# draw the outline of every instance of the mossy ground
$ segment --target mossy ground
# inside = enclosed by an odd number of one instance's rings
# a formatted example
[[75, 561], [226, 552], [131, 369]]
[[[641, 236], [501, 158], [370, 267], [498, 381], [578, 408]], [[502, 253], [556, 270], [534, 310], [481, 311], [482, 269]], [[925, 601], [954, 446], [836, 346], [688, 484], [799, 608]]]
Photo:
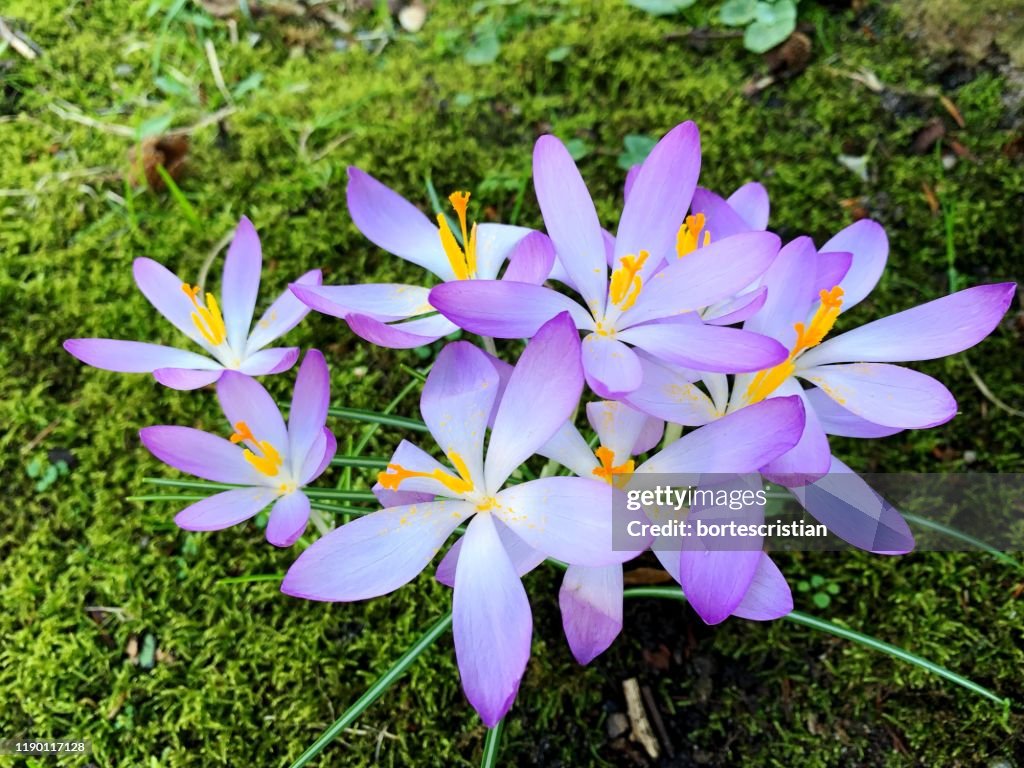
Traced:
[[[1019, 116], [1007, 113], [1000, 76], [927, 60], [882, 11], [834, 14], [809, 4], [817, 55], [805, 73], [748, 99], [741, 87], [762, 65], [733, 39], [694, 42], [678, 35], [688, 21], [655, 19], [619, 2], [438, 4], [419, 35], [398, 34], [378, 55], [357, 43], [339, 51], [325, 29], [269, 17], [239, 21], [240, 43], [231, 45], [227, 25], [189, 3], [7, 0], [2, 14], [46, 51], [35, 63], [0, 53], [0, 424], [0, 451], [7, 502], [0, 532], [0, 735], [90, 738], [100, 766], [279, 766], [294, 758], [448, 606], [449, 594], [427, 575], [389, 597], [353, 605], [320, 605], [283, 598], [272, 583], [221, 585], [223, 577], [281, 572], [295, 555], [266, 545], [254, 525], [194, 536], [172, 526], [174, 504], [133, 504], [124, 497], [149, 490], [140, 478], [164, 472], [139, 446], [135, 430], [152, 423], [219, 425], [212, 395], [169, 392], [145, 378], [87, 370], [61, 351], [60, 342], [75, 335], [173, 340], [131, 283], [130, 260], [145, 254], [191, 276], [243, 212], [255, 220], [267, 259], [265, 298], [303, 270], [322, 265], [331, 283], [419, 275], [366, 243], [349, 222], [344, 200], [345, 166], [362, 166], [415, 200], [426, 202], [425, 175], [441, 190], [473, 188], [480, 216], [540, 225], [529, 182], [530, 147], [542, 131], [582, 140], [591, 151], [580, 163], [605, 219], [613, 222], [623, 175], [616, 162], [625, 134], [657, 135], [686, 117], [702, 126], [705, 185], [724, 190], [758, 177], [773, 195], [773, 224], [786, 236], [808, 232], [820, 242], [861, 208], [887, 225], [893, 252], [880, 288], [855, 314], [857, 322], [942, 295], [950, 289], [944, 218], [929, 210], [922, 183], [954, 212], [955, 269], [963, 285], [1022, 277], [1024, 165], [1004, 148]], [[706, 630], [686, 607], [633, 604], [628, 609], [625, 638], [590, 669], [575, 666], [559, 633], [555, 573], [541, 572], [526, 579], [536, 614], [534, 654], [504, 739], [504, 765], [602, 765], [623, 759], [607, 747], [603, 719], [630, 673], [651, 684], [676, 736], [674, 765], [997, 765], [1024, 765], [1020, 714], [1005, 719], [992, 703], [871, 651], [790, 625], [734, 621]], [[946, 664], [1024, 706], [1024, 610], [1015, 589], [1021, 574], [978, 554], [922, 554], [895, 559], [839, 554], [780, 558], [791, 579], [822, 574], [842, 588], [825, 612], [798, 593], [798, 605]], [[960, 401], [961, 416], [940, 429], [835, 447], [856, 468], [876, 471], [965, 469], [1012, 471], [1024, 470], [1024, 424], [983, 399], [963, 363], [966, 357], [1000, 399], [1024, 405], [1020, 323], [1012, 316], [984, 344], [960, 357], [919, 367], [942, 377]], [[321, 757], [317, 765], [471, 765], [478, 762], [484, 730], [459, 691], [450, 638], [445, 638]], [[132, 140], [61, 117], [62, 109], [133, 128], [165, 114], [182, 127], [225, 105], [203, 49], [212, 40], [229, 89], [256, 74], [230, 118], [194, 133], [181, 188], [199, 217], [194, 224], [171, 196], [130, 189], [121, 181]], [[396, 364], [421, 358], [358, 343], [342, 324], [314, 314], [289, 338], [329, 354], [335, 403], [379, 409], [407, 380]], [[929, 88], [954, 100], [967, 126], [957, 136], [971, 154], [945, 170], [938, 154], [911, 154], [912, 136], [943, 108]], [[71, 473], [39, 492], [26, 467], [57, 448], [74, 456]], [[503, 45], [494, 63], [473, 67], [463, 54], [483, 29], [497, 29]], [[150, 634], [160, 651], [151, 670], [131, 663], [126, 648]], [[662, 674], [644, 661], [642, 647], [660, 641], [678, 656]], [[869, 154], [869, 180], [862, 181], [835, 160], [838, 154]], [[864, 69], [898, 90], [878, 95], [846, 76]], [[385, 455], [401, 435], [381, 431], [368, 452]], [[275, 394], [285, 395], [293, 379], [288, 374], [269, 380]], [[362, 427], [335, 422], [342, 445]], [[700, 22], [714, 7], [700, 2], [691, 21]]]

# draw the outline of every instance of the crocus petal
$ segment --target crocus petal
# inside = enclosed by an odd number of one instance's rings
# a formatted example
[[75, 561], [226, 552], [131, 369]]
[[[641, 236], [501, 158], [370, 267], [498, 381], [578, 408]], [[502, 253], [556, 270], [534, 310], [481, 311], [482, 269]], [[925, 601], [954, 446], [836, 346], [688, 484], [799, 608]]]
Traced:
[[730, 616], [738, 607], [747, 593], [759, 564], [762, 553], [758, 550], [728, 551], [697, 549], [683, 549], [680, 555], [680, 582], [687, 599], [704, 622], [710, 625], [718, 624]]
[[314, 269], [302, 275], [272, 303], [252, 329], [246, 345], [247, 354], [253, 353], [285, 334], [297, 325], [310, 312], [310, 307], [300, 301], [294, 292], [294, 287], [317, 286], [322, 283], [322, 272], [318, 269]]
[[656, 360], [646, 355], [639, 355], [643, 378], [640, 385], [623, 399], [636, 409], [669, 422], [689, 426], [699, 426], [719, 418], [721, 414], [707, 394], [695, 384], [679, 369]]
[[555, 259], [554, 247], [550, 240], [545, 234], [538, 232], [532, 232], [520, 240], [513, 249], [508, 258], [509, 265], [501, 279], [511, 281], [529, 283], [540, 285], [546, 280], [551, 273]]
[[218, 399], [230, 426], [237, 430], [239, 422], [244, 422], [257, 440], [268, 442], [278, 451], [282, 459], [287, 463], [289, 458], [289, 440], [286, 426], [276, 403], [263, 386], [253, 378], [235, 371], [225, 371], [218, 383], [217, 390]]
[[225, 259], [221, 291], [222, 312], [229, 344], [233, 349], [244, 350], [258, 295], [262, 266], [261, 244], [256, 231], [250, 220], [243, 216], [239, 222]]
[[330, 532], [307, 548], [290, 567], [281, 585], [281, 592], [300, 598], [324, 601], [351, 601], [371, 598], [386, 594], [406, 584], [423, 570], [450, 534], [475, 509], [467, 502], [439, 501], [386, 509], [361, 517]]
[[[534, 569], [544, 561], [544, 555], [528, 545], [499, 520], [494, 519], [494, 523], [503, 546], [517, 575], [521, 577]], [[436, 569], [435, 578], [441, 583], [454, 588], [457, 563], [465, 537], [463, 536], [454, 542]]]
[[817, 301], [821, 290], [828, 290], [842, 283], [852, 264], [853, 256], [850, 252], [818, 252], [815, 268], [815, 279], [813, 289], [813, 299]]
[[556, 137], [547, 135], [539, 138], [535, 145], [533, 157], [533, 170], [536, 195], [548, 233], [555, 246], [559, 261], [592, 313], [603, 309], [608, 289], [607, 267], [600, 223], [589, 192], [568, 150]]
[[637, 455], [645, 453], [651, 450], [659, 444], [663, 437], [665, 429], [665, 423], [662, 419], [648, 416], [645, 420], [644, 424], [633, 446], [633, 453]]
[[707, 311], [702, 318], [706, 323], [717, 325], [730, 325], [740, 323], [745, 321], [757, 313], [766, 303], [768, 290], [763, 286], [721, 303]]
[[188, 295], [183, 289], [183, 281], [164, 266], [148, 258], [136, 258], [133, 263], [133, 275], [140, 290], [155, 309], [183, 333], [205, 349], [209, 350], [213, 348], [201, 334], [192, 318], [195, 309]]
[[795, 379], [790, 378], [777, 388], [776, 395], [788, 398], [798, 396], [805, 405], [805, 419], [803, 431], [797, 444], [784, 454], [766, 463], [761, 469], [763, 475], [771, 481], [789, 487], [803, 485], [819, 478], [827, 472], [832, 459], [828, 439], [821, 426], [813, 409], [806, 406], [803, 389]]
[[250, 487], [224, 491], [206, 498], [184, 509], [175, 516], [175, 523], [182, 529], [192, 531], [211, 531], [223, 529], [252, 518], [276, 498], [278, 491], [268, 488], [256, 488]]
[[775, 339], [741, 330], [698, 323], [687, 322], [656, 324], [634, 327], [618, 333], [618, 339], [634, 345], [669, 363], [706, 371], [728, 373], [763, 370], [783, 361], [789, 353]]
[[[446, 346], [438, 356], [423, 387], [420, 403], [421, 414], [435, 440], [456, 467], [460, 461], [465, 463], [474, 485], [480, 484], [484, 477], [483, 462], [483, 450], [485, 431], [498, 388], [498, 375], [485, 353], [468, 342], [455, 342]], [[410, 490], [421, 490], [410, 485]]]
[[743, 408], [688, 433], [665, 448], [638, 468], [636, 473], [651, 473], [670, 474], [700, 472], [710, 474], [746, 473], [752, 472], [796, 445], [803, 431], [804, 421], [804, 405], [798, 397], [772, 398]]
[[1001, 283], [973, 287], [872, 322], [827, 340], [800, 357], [803, 368], [835, 362], [898, 362], [934, 359], [957, 353], [977, 344], [996, 328], [1012, 301], [1016, 288], [1015, 283]]
[[565, 574], [559, 593], [559, 602], [565, 634], [574, 657], [581, 664], [587, 664], [610, 646], [622, 629], [623, 605], [623, 573], [621, 564], [592, 568], [570, 565]]
[[295, 543], [305, 530], [310, 514], [310, 501], [301, 491], [295, 491], [281, 497], [275, 504], [271, 511], [266, 530], [266, 537], [269, 543], [278, 547], [288, 547]]
[[560, 313], [566, 311], [570, 312], [578, 328], [593, 328], [593, 320], [583, 308], [570, 298], [543, 286], [506, 280], [496, 281], [473, 280], [451, 282], [435, 286], [430, 293], [429, 302], [447, 318], [465, 330], [483, 335], [501, 338], [528, 338], [533, 336], [542, 325]]
[[866, 297], [877, 283], [884, 269], [888, 253], [888, 239], [884, 229], [880, 224], [869, 219], [864, 219], [854, 223], [842, 230], [822, 246], [821, 252], [848, 252], [853, 255], [850, 267], [840, 284], [844, 292], [843, 298], [842, 311], [847, 311]]
[[298, 347], [275, 347], [262, 349], [248, 356], [238, 368], [238, 372], [251, 376], [257, 376], [281, 373], [290, 369], [298, 359], [300, 351]]
[[456, 655], [465, 694], [488, 727], [494, 727], [510, 708], [514, 700], [529, 657], [532, 631], [532, 617], [526, 593], [506, 553], [490, 515], [476, 515], [468, 527], [456, 571], [453, 601], [453, 632]]
[[294, 284], [291, 289], [295, 296], [305, 305], [322, 313], [341, 318], [354, 313], [368, 316], [381, 321], [393, 321], [434, 311], [428, 301], [429, 289], [421, 286], [400, 284], [318, 285], [304, 285]]
[[818, 387], [804, 391], [805, 401], [808, 406], [813, 409], [825, 433], [831, 435], [860, 438], [877, 438], [889, 436], [902, 431], [900, 428], [886, 427], [861, 418], [839, 404]]
[[793, 610], [793, 602], [791, 590], [782, 573], [768, 555], [762, 552], [748, 590], [741, 601], [733, 611], [732, 615], [751, 620], [767, 621], [782, 617]]
[[597, 434], [601, 445], [614, 452], [614, 463], [617, 465], [627, 461], [629, 457], [639, 452], [635, 447], [643, 429], [650, 419], [647, 415], [622, 402], [610, 401], [599, 401], [586, 404], [586, 412], [588, 421]]
[[555, 434], [552, 438], [537, 450], [537, 454], [555, 461], [581, 477], [591, 477], [594, 469], [600, 466], [593, 451], [580, 433], [570, 422], [566, 422]]
[[734, 209], [730, 203], [718, 195], [706, 189], [698, 187], [693, 195], [692, 210], [693, 214], [705, 214], [705, 229], [711, 234], [712, 242], [750, 231], [763, 231], [765, 227], [753, 227]]
[[662, 259], [674, 254], [678, 230], [690, 205], [700, 170], [701, 156], [699, 131], [693, 122], [687, 121], [673, 128], [657, 143], [643, 163], [624, 205], [615, 238], [615, 259], [644, 250], [650, 252], [650, 266], [645, 268], [648, 275]]
[[221, 368], [219, 363], [196, 353], [171, 347], [140, 342], [93, 338], [68, 339], [62, 344], [66, 351], [87, 365], [106, 370], [129, 373], [152, 372], [161, 368], [186, 368], [192, 370], [204, 370], [215, 371]]
[[482, 223], [477, 226], [477, 252], [476, 274], [478, 278], [487, 279], [496, 279], [502, 265], [521, 240], [533, 231], [527, 228], [518, 226], [494, 223]]
[[946, 387], [932, 377], [904, 367], [885, 364], [849, 364], [824, 366], [798, 371], [798, 375], [814, 384], [845, 408], [864, 419], [889, 427], [908, 429], [929, 428], [946, 422], [956, 414], [956, 400]]
[[498, 493], [494, 514], [530, 545], [548, 556], [573, 564], [599, 566], [622, 562], [635, 556], [638, 552], [612, 551], [612, 509], [614, 494], [622, 493], [603, 481], [576, 477], [548, 477], [512, 486]]
[[458, 330], [458, 326], [453, 323], [442, 315], [433, 315], [393, 324], [387, 324], [364, 315], [352, 314], [345, 319], [349, 326], [356, 335], [376, 345], [388, 348], [403, 349], [419, 347], [429, 344]]
[[242, 450], [224, 438], [194, 428], [175, 426], [153, 426], [144, 428], [139, 433], [143, 445], [159, 460], [177, 469], [200, 478], [216, 482], [262, 487], [264, 478], [245, 460]]
[[307, 352], [297, 375], [288, 420], [289, 453], [293, 464], [293, 473], [298, 474], [301, 470], [301, 463], [308, 453], [314, 441], [320, 436], [326, 423], [330, 394], [330, 377], [324, 357], [318, 350], [312, 349]]
[[778, 254], [780, 242], [776, 234], [765, 232], [748, 232], [714, 242], [689, 254], [684, 258], [670, 261], [668, 266], [647, 280], [640, 293], [635, 306], [624, 313], [616, 325], [620, 329], [661, 318], [701, 309], [732, 296], [745, 288], [765, 271]]
[[817, 257], [813, 242], [809, 237], [799, 237], [789, 243], [780, 250], [777, 257], [764, 273], [762, 284], [768, 291], [764, 307], [744, 324], [744, 329], [772, 337], [788, 349], [792, 348], [796, 339], [795, 323], [806, 321], [809, 310], [817, 297], [814, 291]]
[[183, 391], [194, 390], [208, 385], [218, 380], [222, 374], [223, 370], [195, 370], [179, 368], [159, 368], [152, 372], [154, 377], [159, 383], [170, 388]]
[[[317, 478], [324, 472], [336, 453], [337, 447], [337, 441], [330, 429], [324, 427], [321, 432], [321, 436], [315, 439], [302, 464], [298, 476], [300, 486], [305, 486]], [[420, 500], [411, 498], [408, 503]], [[398, 504], [389, 504], [385, 506], [397, 506]]]
[[637, 355], [626, 345], [617, 339], [591, 332], [584, 338], [582, 346], [582, 360], [587, 383], [598, 396], [605, 398], [619, 398], [627, 395], [638, 387], [642, 380], [642, 371]]
[[770, 211], [769, 196], [764, 186], [757, 182], [749, 182], [736, 190], [727, 200], [729, 204], [747, 223], [752, 229], [763, 230], [767, 228]]
[[507, 384], [495, 417], [485, 464], [485, 486], [491, 493], [496, 492], [518, 466], [547, 442], [570, 417], [578, 404], [583, 386], [583, 373], [578, 332], [567, 313], [562, 313], [541, 327], [522, 353]]
[[833, 457], [828, 475], [807, 486], [791, 489], [792, 493], [810, 514], [826, 526], [830, 532], [858, 548], [881, 554], [900, 554], [912, 551], [915, 539], [902, 515], [839, 459]]
[[347, 200], [350, 214], [356, 226], [370, 241], [387, 251], [434, 273], [443, 280], [454, 279], [454, 274], [442, 247], [438, 228], [415, 206], [400, 195], [370, 175], [354, 167], [348, 168]]

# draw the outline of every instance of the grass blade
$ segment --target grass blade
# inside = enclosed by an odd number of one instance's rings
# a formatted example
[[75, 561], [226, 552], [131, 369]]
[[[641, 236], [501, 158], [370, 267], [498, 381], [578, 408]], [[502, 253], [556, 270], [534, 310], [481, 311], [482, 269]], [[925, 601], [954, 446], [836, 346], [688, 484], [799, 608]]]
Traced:
[[439, 637], [451, 627], [453, 614], [449, 611], [424, 632], [416, 642], [348, 709], [293, 763], [290, 768], [303, 768], [349, 726], [396, 681], [417, 658], [424, 651]]
[[355, 467], [360, 468], [385, 469], [388, 463], [388, 459], [381, 457], [362, 457], [355, 455], [350, 455], [346, 456], [336, 456], [331, 462], [332, 466]]
[[1018, 561], [1006, 553], [1001, 551], [981, 540], [959, 530], [946, 525], [915, 514], [902, 512], [903, 517], [909, 522], [918, 526], [936, 531], [963, 542], [990, 555], [994, 558], [1021, 571], [1024, 571], [1024, 564]]
[[427, 432], [427, 427], [422, 421], [415, 419], [359, 409], [338, 407], [328, 409], [328, 415], [334, 418], [371, 423], [376, 425], [389, 426], [416, 431]]
[[[999, 704], [1008, 712], [1010, 701], [979, 684], [954, 672], [903, 649], [868, 635], [846, 628], [827, 620], [820, 619], [798, 611], [793, 611], [782, 618], [790, 621], [852, 641], [924, 669], [968, 690]], [[639, 587], [624, 590], [624, 597], [631, 598], [651, 597], [685, 602], [686, 598], [678, 587]]]

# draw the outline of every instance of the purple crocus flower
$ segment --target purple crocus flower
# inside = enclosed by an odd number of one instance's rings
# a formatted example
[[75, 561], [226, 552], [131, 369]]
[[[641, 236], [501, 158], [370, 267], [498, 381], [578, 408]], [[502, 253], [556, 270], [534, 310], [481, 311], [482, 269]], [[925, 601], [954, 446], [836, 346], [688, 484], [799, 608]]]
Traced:
[[[659, 442], [664, 422], [641, 413], [622, 402], [605, 401], [587, 404], [587, 418], [601, 440], [594, 452], [573, 424], [567, 423], [536, 452], [569, 468], [581, 477], [597, 477], [619, 488], [628, 488], [638, 473], [682, 473], [688, 476], [709, 473], [748, 473], [794, 446], [803, 429], [803, 406], [796, 397], [774, 399], [690, 433], [637, 468], [632, 457], [647, 452]], [[756, 552], [683, 552], [654, 550], [660, 561], [685, 591], [701, 618], [711, 625], [732, 615], [755, 620], [771, 620], [792, 611], [792, 596], [785, 579], [767, 554]], [[596, 567], [569, 565], [559, 596], [565, 633], [575, 658], [584, 665], [608, 648], [622, 628], [623, 572], [620, 563]], [[544, 561], [544, 556], [506, 527], [499, 532], [506, 551], [520, 577]], [[453, 587], [463, 539], [454, 543], [437, 568], [436, 579]], [[507, 364], [493, 361], [503, 381]], [[375, 487], [379, 496], [388, 492]]]
[[[646, 413], [687, 425], [700, 425], [773, 397], [798, 395], [807, 406], [806, 426], [798, 445], [761, 469], [769, 478], [788, 486], [807, 485], [830, 472], [847, 474], [851, 471], [831, 454], [827, 435], [874, 438], [945, 423], [956, 414], [956, 401], [946, 387], [931, 377], [891, 363], [933, 359], [963, 351], [980, 342], [998, 325], [1016, 292], [1013, 282], [969, 288], [826, 339], [839, 314], [860, 302], [877, 283], [885, 264], [889, 243], [881, 225], [864, 219], [844, 229], [817, 251], [808, 237], [798, 238], [783, 248], [762, 279], [767, 289], [766, 303], [743, 327], [770, 336], [791, 351], [785, 361], [755, 373], [740, 373], [731, 384], [725, 376], [684, 370], [649, 358], [642, 361], [644, 384], [628, 396], [628, 402]], [[867, 521], [852, 521], [848, 507], [833, 516], [828, 508], [808, 508], [836, 533], [857, 546], [877, 551], [880, 544], [878, 526], [886, 530], [884, 551], [905, 551], [913, 546], [911, 533], [895, 510], [875, 510]], [[700, 378], [708, 394], [694, 384]], [[815, 386], [804, 390], [799, 379]]]
[[[720, 474], [747, 474], [794, 447], [803, 429], [803, 405], [796, 396], [769, 400], [687, 433], [636, 468], [632, 457], [650, 450], [660, 437], [661, 423], [621, 402], [588, 403], [587, 418], [601, 440], [599, 448], [593, 452], [572, 425], [544, 449], [544, 453], [583, 477], [596, 476], [620, 487], [630, 488], [642, 474], [656, 474], [691, 477]], [[731, 615], [757, 620], [776, 619], [792, 610], [792, 595], [784, 578], [769, 556], [758, 549], [739, 551], [673, 551], [654, 548], [654, 552], [668, 572], [681, 584], [689, 602], [706, 623], [715, 625]], [[565, 633], [575, 658], [583, 665], [608, 648], [622, 628], [623, 572], [620, 564], [597, 567], [569, 565], [559, 596]]]
[[610, 236], [602, 231], [591, 197], [567, 149], [555, 136], [542, 136], [536, 144], [533, 163], [535, 188], [549, 236], [568, 281], [581, 294], [583, 305], [547, 287], [506, 280], [443, 284], [431, 290], [430, 303], [460, 327], [480, 334], [505, 338], [528, 337], [553, 315], [568, 310], [579, 329], [587, 332], [582, 349], [587, 384], [601, 397], [616, 399], [638, 388], [643, 374], [634, 347], [679, 365], [720, 372], [754, 371], [784, 361], [786, 352], [774, 339], [701, 321], [698, 311], [737, 293], [763, 273], [778, 252], [779, 238], [768, 232], [745, 232], [690, 250], [681, 231], [699, 173], [700, 149], [697, 127], [689, 121], [678, 126], [661, 139], [637, 173], [626, 200], [612, 247], [613, 269], [609, 278], [606, 248]]
[[[233, 370], [250, 375], [262, 375], [282, 372], [292, 367], [300, 354], [297, 347], [264, 348], [298, 324], [310, 310], [287, 291], [277, 298], [254, 327], [250, 328], [257, 299], [262, 267], [261, 245], [250, 219], [243, 217], [239, 223], [225, 259], [221, 290], [222, 310], [212, 292], [202, 292], [199, 287], [188, 284], [160, 264], [148, 258], [137, 258], [133, 265], [134, 278], [139, 288], [155, 309], [200, 347], [208, 356], [183, 349], [135, 341], [94, 338], [69, 339], [62, 345], [72, 355], [91, 366], [111, 371], [132, 373], [151, 372], [160, 383], [179, 390], [195, 389], [217, 381], [225, 371]], [[320, 270], [311, 270], [297, 279], [301, 285], [318, 285], [321, 280]]]
[[206, 480], [242, 486], [218, 493], [183, 509], [174, 519], [181, 528], [194, 531], [219, 530], [252, 518], [268, 505], [273, 504], [266, 530], [267, 541], [278, 547], [288, 547], [303, 534], [310, 514], [310, 502], [301, 489], [322, 475], [336, 452], [336, 439], [325, 425], [329, 400], [329, 373], [321, 352], [309, 349], [298, 372], [287, 427], [275, 402], [258, 382], [242, 373], [226, 370], [217, 383], [217, 394], [223, 411], [233, 431], [229, 440], [194, 428], [175, 426], [153, 426], [140, 430], [141, 441], [151, 453], [166, 464]]
[[[520, 227], [491, 223], [469, 225], [467, 209], [470, 195], [466, 192], [455, 192], [448, 198], [458, 218], [461, 244], [452, 231], [446, 217], [439, 213], [436, 226], [413, 204], [368, 174], [350, 166], [347, 193], [349, 210], [355, 224], [366, 237], [383, 249], [432, 273], [442, 281], [466, 281], [496, 278], [506, 258], [510, 263], [502, 279], [539, 283], [546, 279], [552, 267], [553, 253], [543, 245], [546, 238], [522, 241], [532, 230]], [[374, 284], [335, 286], [297, 285], [291, 287], [298, 298], [317, 311], [344, 319], [357, 335], [377, 345], [395, 348], [409, 348], [431, 343], [457, 330], [457, 326], [436, 312], [428, 300], [429, 288], [418, 285], [396, 284]]]
[[[499, 376], [487, 354], [466, 342], [451, 343], [442, 350], [424, 386], [421, 402], [422, 417], [453, 467], [444, 466], [410, 443], [402, 443], [380, 480], [394, 505], [334, 530], [307, 549], [290, 568], [281, 586], [284, 593], [312, 600], [351, 601], [379, 596], [399, 588], [420, 573], [459, 524], [468, 523], [455, 575], [453, 601], [455, 650], [466, 695], [488, 726], [494, 726], [511, 707], [529, 656], [532, 621], [528, 599], [501, 536], [506, 529], [536, 551], [571, 563], [598, 566], [624, 561], [634, 553], [611, 551], [611, 514], [595, 514], [596, 510], [611, 510], [614, 488], [597, 480], [575, 477], [549, 477], [503, 488], [508, 477], [564, 424], [576, 407], [583, 386], [578, 334], [566, 314], [546, 323], [527, 346], [498, 402]], [[485, 433], [493, 411], [493, 428], [485, 451]]]

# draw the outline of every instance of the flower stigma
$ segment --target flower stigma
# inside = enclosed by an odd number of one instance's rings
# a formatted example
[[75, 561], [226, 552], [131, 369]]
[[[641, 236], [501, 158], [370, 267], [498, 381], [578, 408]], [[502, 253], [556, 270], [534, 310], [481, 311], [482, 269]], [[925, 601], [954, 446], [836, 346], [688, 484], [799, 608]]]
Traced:
[[643, 279], [638, 275], [649, 255], [648, 251], [640, 250], [638, 256], [627, 255], [620, 258], [620, 266], [613, 271], [610, 278], [609, 295], [610, 301], [621, 310], [626, 311], [634, 305], [643, 287]]
[[595, 455], [601, 463], [601, 467], [593, 468], [592, 473], [615, 487], [620, 489], [625, 486], [634, 470], [635, 466], [634, 460], [630, 459], [620, 465], [614, 465], [615, 453], [603, 445], [595, 450]]
[[[283, 463], [279, 453], [269, 441], [261, 441], [256, 439], [246, 421], [240, 421], [235, 424], [235, 433], [230, 436], [230, 442], [235, 444], [244, 443], [252, 447], [244, 448], [244, 458], [256, 469], [261, 473], [271, 478], [278, 474]], [[281, 488], [282, 492], [286, 492], [287, 483], [282, 483]]]
[[746, 404], [754, 404], [760, 402], [770, 395], [795, 369], [794, 361], [803, 352], [819, 344], [833, 327], [840, 312], [842, 304], [843, 289], [838, 285], [829, 290], [821, 289], [820, 294], [820, 305], [808, 325], [799, 322], [794, 324], [797, 337], [793, 347], [786, 360], [772, 368], [758, 372], [750, 383], [744, 397]]
[[448, 454], [460, 477], [455, 477], [442, 469], [435, 469], [430, 472], [415, 471], [407, 469], [398, 464], [388, 463], [386, 470], [378, 473], [377, 479], [381, 486], [388, 490], [397, 490], [403, 481], [412, 478], [426, 478], [436, 480], [454, 493], [461, 494], [468, 493], [473, 490], [474, 486], [470, 478], [468, 468], [463, 458], [456, 452], [452, 451]]
[[205, 304], [199, 297], [200, 287], [183, 283], [181, 289], [188, 296], [196, 311], [191, 314], [192, 321], [202, 336], [214, 346], [219, 346], [226, 339], [226, 328], [219, 307], [213, 294], [208, 292], [205, 295]]
[[441, 212], [437, 216], [441, 244], [457, 279], [464, 280], [476, 277], [477, 258], [476, 254], [477, 236], [477, 227], [475, 223], [469, 229], [467, 225], [467, 208], [470, 197], [470, 192], [455, 191], [448, 198], [459, 219], [463, 246], [460, 246], [448, 223], [447, 217]]

